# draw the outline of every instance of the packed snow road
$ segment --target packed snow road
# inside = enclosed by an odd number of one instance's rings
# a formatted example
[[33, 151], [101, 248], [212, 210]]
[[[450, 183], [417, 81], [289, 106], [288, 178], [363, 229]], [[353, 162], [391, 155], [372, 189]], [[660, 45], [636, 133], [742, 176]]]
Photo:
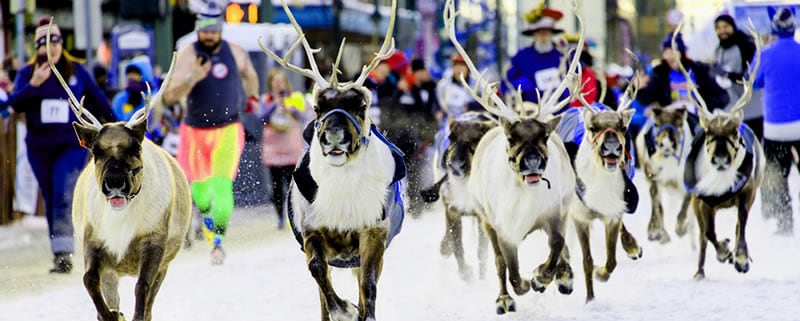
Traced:
[[[496, 316], [494, 304], [498, 289], [492, 257], [485, 278], [464, 283], [458, 275], [454, 258], [441, 258], [438, 245], [445, 230], [441, 207], [435, 207], [418, 219], [407, 218], [403, 230], [389, 248], [378, 290], [377, 316], [379, 320], [663, 320], [800, 320], [800, 234], [794, 237], [774, 236], [775, 222], [762, 219], [759, 201], [753, 208], [747, 230], [752, 263], [749, 274], [738, 274], [730, 264], [718, 264], [711, 249], [706, 264], [706, 281], [693, 281], [697, 258], [691, 239], [696, 239], [696, 230], [690, 237], [678, 238], [674, 235], [675, 214], [674, 201], [667, 205], [666, 223], [673, 242], [663, 245], [647, 241], [646, 228], [649, 217], [650, 202], [641, 179], [636, 177], [642, 199], [637, 214], [625, 217], [626, 224], [644, 249], [644, 258], [632, 262], [620, 250], [618, 267], [607, 284], [595, 281], [596, 300], [586, 305], [579, 246], [571, 226], [567, 238], [576, 275], [574, 292], [569, 296], [560, 295], [553, 284], [543, 294], [532, 292], [516, 299], [518, 312], [503, 316]], [[304, 258], [290, 232], [275, 229], [274, 215], [262, 208], [236, 210], [226, 244], [228, 257], [224, 266], [210, 266], [206, 244], [196, 243], [191, 250], [181, 252], [174, 262], [154, 306], [154, 319], [176, 321], [262, 320], [303, 321], [320, 319], [317, 287], [304, 264]], [[95, 320], [95, 310], [81, 282], [82, 253], [75, 254], [76, 269], [69, 275], [48, 275], [49, 259], [44, 226], [17, 226], [0, 228], [0, 320]], [[544, 233], [537, 232], [524, 241], [520, 253], [522, 274], [529, 278], [533, 269], [545, 259], [547, 248]], [[333, 274], [336, 287], [344, 297], [357, 302], [356, 282], [349, 271], [337, 271]], [[477, 226], [470, 218], [464, 224], [467, 259], [477, 272], [476, 238]], [[134, 278], [123, 278], [120, 283], [121, 311], [132, 317]], [[718, 216], [717, 232], [720, 238], [734, 238], [735, 213], [726, 212]], [[595, 264], [603, 264], [605, 257], [602, 225], [595, 223], [592, 238]], [[800, 179], [794, 174], [790, 180], [793, 196], [797, 196]]]

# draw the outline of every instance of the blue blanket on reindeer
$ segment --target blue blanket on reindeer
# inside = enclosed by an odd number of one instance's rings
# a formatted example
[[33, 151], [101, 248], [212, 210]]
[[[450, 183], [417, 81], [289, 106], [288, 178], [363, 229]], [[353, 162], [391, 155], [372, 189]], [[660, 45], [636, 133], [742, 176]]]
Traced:
[[[370, 128], [371, 136], [383, 142], [390, 148], [395, 164], [395, 172], [392, 180], [387, 189], [387, 197], [384, 207], [382, 219], [389, 219], [390, 227], [387, 236], [386, 247], [388, 248], [393, 238], [401, 231], [405, 213], [404, 196], [402, 182], [406, 175], [406, 167], [403, 158], [404, 154], [372, 125]], [[296, 184], [303, 197], [309, 202], [313, 202], [316, 197], [318, 186], [311, 175], [309, 167], [309, 153], [308, 148], [296, 167], [292, 184]], [[290, 187], [285, 206], [293, 234], [300, 245], [301, 251], [303, 251], [303, 236], [299, 228], [295, 225], [294, 216], [291, 200], [292, 188]], [[360, 256], [355, 256], [347, 260], [337, 259], [329, 260], [328, 265], [340, 268], [354, 268], [360, 266]], [[313, 123], [306, 128], [303, 134], [307, 144], [311, 142], [314, 131]]]
[[[584, 119], [582, 114], [585, 107], [577, 107], [569, 109], [562, 113], [562, 118], [556, 131], [564, 143], [574, 169], [575, 166], [575, 159], [579, 148], [585, 134], [585, 130]], [[625, 157], [626, 159], [622, 173], [625, 183], [624, 199], [627, 205], [626, 213], [631, 214], [635, 213], [639, 200], [638, 191], [632, 180], [635, 174], [635, 147], [633, 138], [631, 136], [630, 132], [625, 132], [625, 138], [626, 142], [625, 149]], [[585, 193], [586, 186], [579, 178], [576, 185], [576, 190], [578, 197], [582, 200]], [[591, 105], [595, 110], [600, 111], [608, 110], [608, 107], [598, 103]]]

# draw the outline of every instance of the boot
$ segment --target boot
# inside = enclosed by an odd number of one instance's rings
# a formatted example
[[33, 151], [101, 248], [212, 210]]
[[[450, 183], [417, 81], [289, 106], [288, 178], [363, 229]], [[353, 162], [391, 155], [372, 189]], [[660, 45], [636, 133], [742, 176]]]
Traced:
[[63, 252], [55, 253], [54, 263], [54, 267], [48, 272], [53, 273], [58, 273], [65, 274], [70, 273], [73, 266], [71, 259], [72, 253]]

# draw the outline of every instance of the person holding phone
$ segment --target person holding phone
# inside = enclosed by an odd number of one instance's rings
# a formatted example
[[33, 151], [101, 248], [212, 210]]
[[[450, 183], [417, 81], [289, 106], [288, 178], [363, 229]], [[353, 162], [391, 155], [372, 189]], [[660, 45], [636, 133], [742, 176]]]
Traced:
[[177, 159], [189, 179], [194, 203], [203, 215], [205, 234], [212, 246], [212, 264], [219, 265], [223, 263], [225, 255], [222, 245], [227, 225], [234, 207], [233, 187], [245, 141], [244, 130], [239, 116], [245, 106], [247, 111], [253, 111], [258, 105], [258, 77], [246, 51], [239, 46], [222, 39], [223, 20], [216, 5], [212, 1], [209, 5], [209, 14], [200, 14], [196, 23], [197, 41], [179, 50], [177, 55], [174, 75], [164, 92], [163, 101], [165, 105], [174, 105], [185, 97], [187, 106], [179, 131]]
[[[35, 55], [17, 74], [14, 83], [14, 89], [6, 104], [16, 113], [25, 113], [27, 130], [26, 141], [28, 157], [43, 197], [45, 206], [52, 252], [55, 258], [51, 273], [69, 273], [73, 267], [71, 259], [74, 248], [73, 229], [71, 217], [71, 211], [73, 188], [80, 173], [88, 159], [88, 150], [80, 146], [71, 123], [78, 120], [70, 109], [67, 99], [67, 94], [51, 71], [48, 62], [47, 41], [49, 18], [41, 18], [35, 33]], [[88, 71], [62, 48], [63, 40], [58, 26], [54, 23], [50, 31], [50, 54], [56, 67], [77, 97], [85, 97], [84, 107], [104, 123], [117, 120], [110, 107], [108, 99], [93, 80]]]

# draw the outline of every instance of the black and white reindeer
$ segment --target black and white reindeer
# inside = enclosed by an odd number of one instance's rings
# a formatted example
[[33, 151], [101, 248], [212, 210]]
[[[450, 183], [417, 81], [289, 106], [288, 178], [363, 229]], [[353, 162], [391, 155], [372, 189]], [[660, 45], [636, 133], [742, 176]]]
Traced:
[[[496, 313], [501, 314], [516, 311], [515, 300], [507, 293], [507, 278], [518, 296], [533, 290], [541, 292], [555, 279], [561, 294], [571, 294], [573, 275], [565, 242], [566, 210], [574, 194], [575, 180], [567, 152], [560, 138], [553, 133], [561, 119], [551, 114], [569, 104], [569, 99], [558, 101], [568, 84], [576, 81], [577, 75], [571, 71], [554, 91], [543, 97], [541, 105], [534, 108], [534, 112], [522, 115], [503, 101], [496, 93], [496, 83], [489, 83], [480, 75], [474, 88], [470, 88], [471, 95], [487, 110], [499, 118], [500, 125], [488, 131], [481, 139], [475, 151], [468, 185], [485, 232], [493, 247], [500, 289], [496, 304]], [[534, 270], [531, 279], [521, 277], [518, 256], [518, 246], [531, 232], [541, 229], [548, 234], [550, 254], [545, 262]], [[444, 19], [450, 38], [458, 52], [464, 57], [471, 74], [481, 75], [457, 40], [454, 28], [456, 13], [451, 0], [446, 5]], [[579, 47], [583, 45], [584, 25], [579, 3], [575, 2], [573, 7], [580, 23], [581, 35]], [[574, 70], [578, 64], [579, 53], [572, 61], [569, 70]], [[515, 103], [522, 104], [518, 94]]]
[[[629, 257], [634, 260], [642, 257], [642, 250], [623, 224], [623, 214], [634, 213], [638, 204], [638, 193], [632, 181], [633, 159], [630, 154], [633, 142], [626, 135], [628, 126], [635, 111], [629, 108], [632, 103], [637, 91], [634, 85], [628, 87], [616, 111], [598, 103], [594, 105], [589, 105], [580, 93], [580, 83], [575, 83], [572, 89], [573, 96], [583, 103], [583, 109], [572, 109], [565, 113], [559, 128], [559, 133], [565, 141], [573, 142], [579, 144], [574, 163], [577, 196], [570, 206], [569, 213], [575, 225], [583, 255], [583, 262], [587, 293], [587, 302], [594, 298], [593, 273], [600, 281], [607, 281], [617, 264], [616, 258], [617, 240], [621, 239], [623, 247]], [[605, 265], [594, 270], [594, 264], [591, 252], [590, 236], [591, 222], [596, 219], [602, 221], [605, 227], [607, 259]]]
[[[696, 102], [701, 129], [693, 141], [686, 163], [683, 183], [692, 196], [691, 201], [698, 222], [700, 247], [697, 273], [694, 276], [697, 281], [705, 278], [704, 266], [708, 241], [714, 246], [719, 262], [733, 263], [736, 270], [741, 273], [749, 272], [750, 257], [745, 235], [748, 216], [758, 190], [763, 179], [765, 166], [762, 146], [752, 131], [743, 121], [743, 109], [751, 100], [755, 76], [760, 64], [760, 43], [758, 35], [751, 26], [749, 31], [756, 43], [756, 54], [750, 73], [743, 84], [744, 90], [743, 94], [728, 113], [718, 108], [712, 113], [698, 92], [697, 88], [683, 65], [679, 63], [679, 68], [686, 77], [689, 89]], [[720, 209], [733, 208], [737, 210], [737, 222], [734, 254], [729, 248], [730, 239], [717, 240], [715, 225], [716, 214]], [[682, 24], [674, 31], [679, 33]], [[674, 39], [671, 47], [676, 48]]]
[[[359, 78], [352, 82], [340, 83], [337, 78], [344, 40], [338, 53], [329, 82], [319, 72], [314, 56], [318, 49], [312, 49], [307, 39], [284, 0], [282, 5], [299, 37], [283, 59], [262, 45], [262, 50], [286, 68], [314, 80], [313, 102], [316, 118], [308, 132], [309, 148], [295, 171], [287, 207], [292, 228], [306, 256], [308, 268], [318, 285], [322, 320], [375, 320], [377, 285], [383, 266], [383, 255], [390, 241], [400, 230], [404, 213], [400, 182], [405, 175], [405, 166], [402, 160], [402, 153], [379, 133], [367, 113], [372, 101], [372, 93], [363, 85], [368, 76], [381, 60], [388, 58], [394, 52], [394, 41], [391, 37], [396, 15], [397, 0], [392, 0], [392, 11], [385, 39], [379, 51], [369, 65], [363, 67]], [[359, 301], [357, 306], [341, 298], [336, 292], [330, 278], [330, 267], [353, 268], [359, 284]], [[311, 69], [304, 69], [287, 62], [299, 45], [304, 48]]]
[[[443, 146], [438, 146], [433, 160], [433, 175], [438, 182], [432, 187], [423, 192], [423, 198], [430, 202], [435, 202], [440, 196], [445, 210], [446, 228], [445, 233], [441, 242], [440, 251], [443, 256], [453, 255], [457, 262], [461, 278], [465, 280], [471, 279], [474, 270], [465, 262], [462, 235], [462, 217], [477, 217], [474, 208], [475, 204], [469, 191], [468, 184], [476, 148], [482, 137], [491, 129], [498, 125], [497, 121], [491, 114], [484, 112], [467, 112], [459, 116], [448, 120], [446, 129], [443, 133], [446, 137], [439, 142]], [[480, 226], [478, 232], [478, 243], [479, 277], [483, 278], [485, 274], [488, 245], [488, 241]]]
[[663, 203], [665, 198], [677, 198], [681, 200], [675, 228], [675, 233], [680, 237], [686, 234], [689, 222], [688, 217], [690, 197], [683, 185], [683, 176], [685, 162], [690, 150], [693, 137], [693, 132], [687, 120], [688, 112], [684, 101], [665, 106], [653, 106], [651, 115], [636, 139], [636, 149], [641, 166], [644, 172], [652, 203], [650, 220], [648, 226], [648, 240], [664, 243], [670, 242], [670, 238], [664, 226], [664, 210]]

